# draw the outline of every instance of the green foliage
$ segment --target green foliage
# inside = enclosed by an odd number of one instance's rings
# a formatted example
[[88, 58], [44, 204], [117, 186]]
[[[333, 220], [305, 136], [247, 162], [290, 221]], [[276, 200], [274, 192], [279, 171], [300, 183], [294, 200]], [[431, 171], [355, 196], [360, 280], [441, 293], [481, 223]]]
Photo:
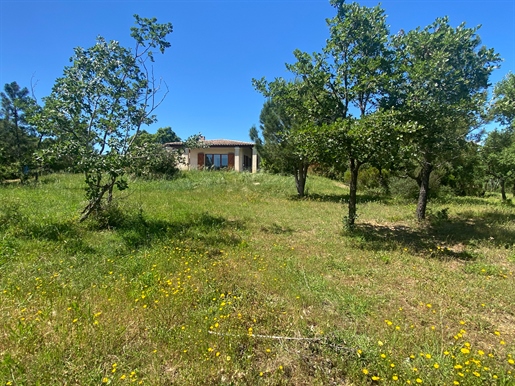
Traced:
[[178, 165], [180, 161], [180, 152], [169, 150], [162, 145], [158, 143], [147, 142], [133, 147], [130, 151], [128, 172], [135, 176], [147, 178], [173, 178], [179, 172]]
[[[282, 87], [278, 96], [265, 102], [260, 115], [260, 129], [262, 137], [256, 128], [252, 127], [249, 134], [251, 139], [255, 142], [257, 150], [262, 160], [262, 167], [266, 170], [275, 173], [294, 174], [298, 195], [303, 197], [308, 169], [312, 160], [303, 151], [298, 134], [301, 127], [304, 123], [293, 117], [292, 113], [295, 109], [294, 104], [298, 104], [300, 98], [295, 98], [295, 84], [280, 83]], [[279, 92], [277, 83], [275, 92]]]
[[[317, 163], [312, 165], [311, 169], [315, 175], [317, 175], [328, 178], [333, 180], [342, 181], [346, 178], [345, 177], [346, 169], [342, 172], [341, 168], [325, 164]], [[336, 165], [339, 166], [341, 165]]]
[[515, 135], [512, 128], [501, 130], [496, 130], [489, 132], [481, 151], [482, 158], [486, 174], [499, 182], [501, 187], [502, 199], [506, 201], [505, 182], [515, 180]]
[[[159, 128], [155, 134], [151, 134], [143, 130], [133, 139], [133, 144], [128, 155], [129, 159], [128, 172], [135, 176], [147, 178], [172, 178], [179, 172], [178, 165], [181, 161], [181, 155], [184, 150], [170, 150], [162, 145], [171, 142], [178, 142], [181, 140], [169, 126], [164, 128]], [[189, 142], [195, 139], [188, 138]]]
[[433, 23], [423, 29], [419, 28], [405, 33], [400, 33], [391, 39], [398, 57], [397, 77], [386, 103], [398, 107], [404, 120], [417, 123], [418, 129], [404, 136], [406, 150], [413, 155], [411, 159], [418, 167], [419, 173], [413, 176], [420, 186], [419, 201], [417, 207], [417, 219], [424, 220], [428, 197], [430, 175], [442, 159], [448, 159], [457, 149], [466, 145], [466, 140], [469, 133], [481, 123], [485, 115], [485, 102], [489, 76], [500, 61], [499, 55], [492, 50], [481, 45], [481, 40], [477, 32], [479, 28], [466, 28], [464, 23], [453, 29], [447, 17], [437, 19]]
[[[380, 174], [380, 172], [377, 168], [370, 166], [364, 166], [360, 171], [358, 178], [358, 185], [364, 189], [370, 191], [379, 191], [385, 187], [385, 183], [381, 180], [389, 180], [389, 172], [383, 170]], [[350, 181], [350, 172], [346, 171], [343, 177], [343, 181], [348, 184]]]
[[23, 226], [24, 222], [26, 221], [26, 217], [22, 210], [22, 203], [18, 200], [14, 200], [4, 200], [0, 209], [0, 230], [4, 230], [10, 227], [19, 227]]
[[32, 156], [34, 151], [37, 149], [40, 139], [33, 126], [30, 125], [27, 118], [36, 107], [36, 103], [34, 99], [29, 96], [29, 92], [27, 88], [22, 88], [15, 82], [4, 84], [4, 92], [0, 93], [1, 104], [0, 115], [0, 180], [7, 179], [24, 179], [28, 178], [28, 174], [35, 167]]
[[155, 140], [157, 143], [162, 144], [173, 142], [177, 142], [181, 141], [180, 137], [178, 137], [176, 133], [170, 128], [172, 127], [162, 127], [164, 128], [159, 128], [155, 134], [154, 135]]
[[[348, 220], [351, 225], [356, 217], [356, 196], [359, 170], [362, 165], [368, 162], [385, 165], [396, 158], [397, 150], [395, 129], [398, 125], [394, 112], [379, 109], [379, 105], [390, 79], [394, 56], [387, 44], [389, 32], [384, 12], [379, 6], [371, 8], [354, 3], [348, 4], [343, 1], [332, 1], [338, 15], [328, 21], [330, 36], [322, 53], [309, 54], [298, 50], [294, 52], [297, 62], [286, 66], [301, 81], [291, 82], [290, 92], [285, 92], [285, 81], [281, 79], [268, 83], [264, 79], [254, 82], [258, 90], [282, 103], [288, 102], [288, 115], [297, 119], [300, 127], [289, 139], [295, 138], [296, 147], [309, 156], [304, 159], [336, 169], [340, 175], [348, 169], [351, 176]], [[290, 102], [295, 99], [291, 94], [299, 96], [294, 104]], [[357, 109], [359, 119], [352, 116]]]
[[396, 197], [400, 197], [404, 199], [411, 200], [417, 200], [419, 192], [419, 187], [415, 180], [407, 177], [401, 177], [393, 176], [389, 181], [390, 192], [392, 196]]
[[489, 133], [485, 141], [482, 151], [483, 161], [485, 165], [487, 175], [493, 178], [500, 184], [502, 197], [503, 201], [507, 199], [505, 190], [505, 186], [507, 182], [513, 183], [515, 193], [515, 134], [513, 124], [515, 116], [515, 75], [510, 73], [502, 80], [496, 84], [492, 101], [490, 113], [494, 119], [506, 127], [501, 130], [496, 130]]
[[442, 186], [447, 186], [453, 190], [454, 194], [461, 196], [479, 196], [484, 194], [484, 190], [485, 170], [481, 154], [482, 149], [480, 145], [472, 141], [468, 141], [462, 149], [457, 149], [452, 158], [443, 163], [438, 169], [437, 173], [441, 174], [441, 182]]
[[163, 145], [167, 143], [174, 142], [180, 142], [181, 140], [173, 130], [169, 127], [164, 127], [157, 130], [155, 134], [150, 134], [145, 130], [141, 130], [138, 135], [131, 139], [135, 145], [139, 146], [146, 143], [154, 143]]
[[510, 72], [506, 77], [495, 85], [494, 90], [492, 104], [490, 112], [494, 119], [500, 123], [513, 129], [513, 125], [515, 117], [515, 74]]
[[262, 167], [269, 172], [278, 173], [292, 173], [296, 166], [295, 162], [290, 162], [298, 160], [295, 156], [295, 149], [288, 140], [288, 137], [292, 128], [291, 116], [289, 116], [285, 107], [278, 103], [274, 103], [273, 99], [269, 99], [263, 106], [260, 116], [260, 129], [261, 133], [259, 133], [255, 126], [250, 131], [250, 137], [256, 144], [257, 150], [261, 158]]
[[[397, 197], [414, 202], [418, 199], [420, 187], [415, 180], [404, 175], [405, 176], [394, 175], [388, 181], [390, 190], [388, 191], [393, 197]], [[429, 199], [439, 199], [446, 200], [457, 195], [452, 186], [444, 184], [445, 179], [448, 175], [439, 173], [446, 171], [442, 169], [431, 174], [429, 184], [430, 188], [429, 193]], [[481, 184], [482, 180], [477, 182]]]
[[108, 42], [102, 37], [98, 37], [95, 45], [88, 49], [77, 47], [71, 60], [72, 65], [64, 69], [63, 77], [57, 79], [50, 96], [45, 99], [44, 109], [33, 118], [38, 124], [38, 128], [50, 137], [55, 138], [55, 145], [43, 153], [43, 159], [49, 156], [57, 159], [71, 155], [80, 157], [76, 170], [84, 173], [87, 186], [86, 193], [88, 204], [84, 209], [82, 219], [87, 218], [90, 213], [104, 207], [103, 201], [112, 202], [114, 186], [121, 190], [127, 188], [127, 183], [123, 178], [131, 160], [130, 151], [143, 126], [155, 122], [157, 117], [153, 113], [163, 99], [156, 99], [161, 85], [154, 78], [148, 67], [148, 62], [154, 62], [152, 48], [158, 48], [161, 53], [171, 45], [166, 41], [167, 35], [173, 31], [170, 23], [158, 24], [155, 18], [149, 19], [135, 15], [136, 27], [131, 27], [131, 36], [137, 41], [134, 50], [122, 47], [116, 40]]

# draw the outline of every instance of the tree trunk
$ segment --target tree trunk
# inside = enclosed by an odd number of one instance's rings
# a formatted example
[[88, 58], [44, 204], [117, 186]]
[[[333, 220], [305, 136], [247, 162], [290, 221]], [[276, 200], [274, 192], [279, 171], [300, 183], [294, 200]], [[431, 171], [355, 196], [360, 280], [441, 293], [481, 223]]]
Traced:
[[299, 197], [304, 197], [305, 193], [305, 185], [307, 177], [308, 167], [308, 165], [301, 165], [295, 172], [295, 180], [297, 191]]
[[82, 215], [79, 221], [82, 222], [87, 219], [92, 212], [98, 208], [104, 195], [109, 189], [109, 185], [108, 184], [104, 186], [103, 185], [102, 189], [98, 195], [98, 196], [91, 200], [84, 210], [83, 209]]
[[359, 169], [361, 165], [360, 162], [352, 158], [349, 160], [350, 178], [351, 176], [349, 188], [350, 190], [349, 196], [348, 213], [348, 217], [346, 223], [347, 226], [352, 227], [354, 226], [357, 215], [357, 208], [356, 210], [357, 202], [357, 191], [358, 177]]
[[419, 175], [420, 177], [420, 181], [419, 186], [420, 188], [416, 214], [418, 221], [424, 220], [426, 216], [426, 210], [428, 198], [429, 190], [429, 185], [430, 175], [432, 171], [433, 166], [429, 160], [425, 159], [423, 163], [422, 168]]
[[108, 196], [107, 203], [110, 205], [113, 199], [113, 195], [114, 181], [112, 181], [109, 185], [108, 192]]
[[15, 107], [14, 114], [14, 125], [16, 141], [16, 156], [17, 160], [21, 162], [21, 143], [20, 132], [18, 122], [18, 113], [16, 108]]
[[502, 179], [500, 180], [501, 192], [502, 200], [505, 201], [507, 200], [505, 185], [506, 183], [504, 179]]

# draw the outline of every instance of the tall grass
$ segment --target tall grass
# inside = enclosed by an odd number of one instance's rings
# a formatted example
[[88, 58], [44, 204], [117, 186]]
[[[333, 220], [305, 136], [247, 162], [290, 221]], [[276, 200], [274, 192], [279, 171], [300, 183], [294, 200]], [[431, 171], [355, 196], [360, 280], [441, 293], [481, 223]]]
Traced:
[[308, 179], [308, 197], [297, 200], [293, 181], [287, 177], [262, 174], [211, 172], [190, 172], [173, 181], [133, 181], [128, 191], [117, 194], [117, 204], [102, 216], [79, 224], [78, 215], [84, 198], [80, 176], [52, 175], [34, 186], [2, 187], [0, 196], [0, 382], [13, 385], [82, 384], [212, 385], [247, 384], [289, 385], [338, 384], [514, 385], [515, 333], [514, 295], [515, 241], [515, 209], [495, 199], [451, 198], [431, 203], [432, 217], [426, 224], [414, 222], [414, 202], [360, 195], [358, 226], [354, 233], [342, 233], [342, 221], [348, 190], [329, 180], [316, 177]]

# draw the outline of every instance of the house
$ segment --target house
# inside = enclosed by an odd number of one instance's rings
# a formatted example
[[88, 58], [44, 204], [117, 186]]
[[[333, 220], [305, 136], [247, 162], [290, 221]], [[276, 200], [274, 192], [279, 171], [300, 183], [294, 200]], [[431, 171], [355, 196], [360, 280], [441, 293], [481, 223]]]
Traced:
[[[199, 169], [227, 169], [234, 170], [238, 172], [247, 171], [256, 172], [258, 168], [258, 155], [254, 143], [223, 139], [208, 140], [202, 138], [200, 140], [202, 147], [189, 149], [185, 149], [183, 156], [182, 169], [190, 170]], [[172, 149], [182, 148], [183, 142], [171, 142], [164, 145], [166, 147]]]

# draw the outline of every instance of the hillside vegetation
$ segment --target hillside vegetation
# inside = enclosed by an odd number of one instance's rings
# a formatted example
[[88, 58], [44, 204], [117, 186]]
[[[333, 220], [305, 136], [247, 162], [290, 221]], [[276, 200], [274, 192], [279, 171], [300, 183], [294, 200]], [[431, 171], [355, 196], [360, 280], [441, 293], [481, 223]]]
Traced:
[[115, 198], [118, 205], [103, 214], [82, 223], [78, 222], [85, 189], [80, 175], [53, 175], [41, 178], [37, 185], [0, 187], [0, 383], [7, 385], [117, 385], [134, 384], [157, 385], [361, 385], [365, 384], [484, 385], [514, 385], [515, 353], [515, 207], [496, 198], [452, 198], [431, 202], [428, 220], [420, 224], [413, 216], [416, 203], [359, 194], [357, 228], [350, 234], [342, 231], [348, 189], [326, 178], [310, 177], [306, 184], [307, 197], [298, 200], [292, 179], [276, 175], [223, 172], [189, 172], [172, 181], [135, 181]]

